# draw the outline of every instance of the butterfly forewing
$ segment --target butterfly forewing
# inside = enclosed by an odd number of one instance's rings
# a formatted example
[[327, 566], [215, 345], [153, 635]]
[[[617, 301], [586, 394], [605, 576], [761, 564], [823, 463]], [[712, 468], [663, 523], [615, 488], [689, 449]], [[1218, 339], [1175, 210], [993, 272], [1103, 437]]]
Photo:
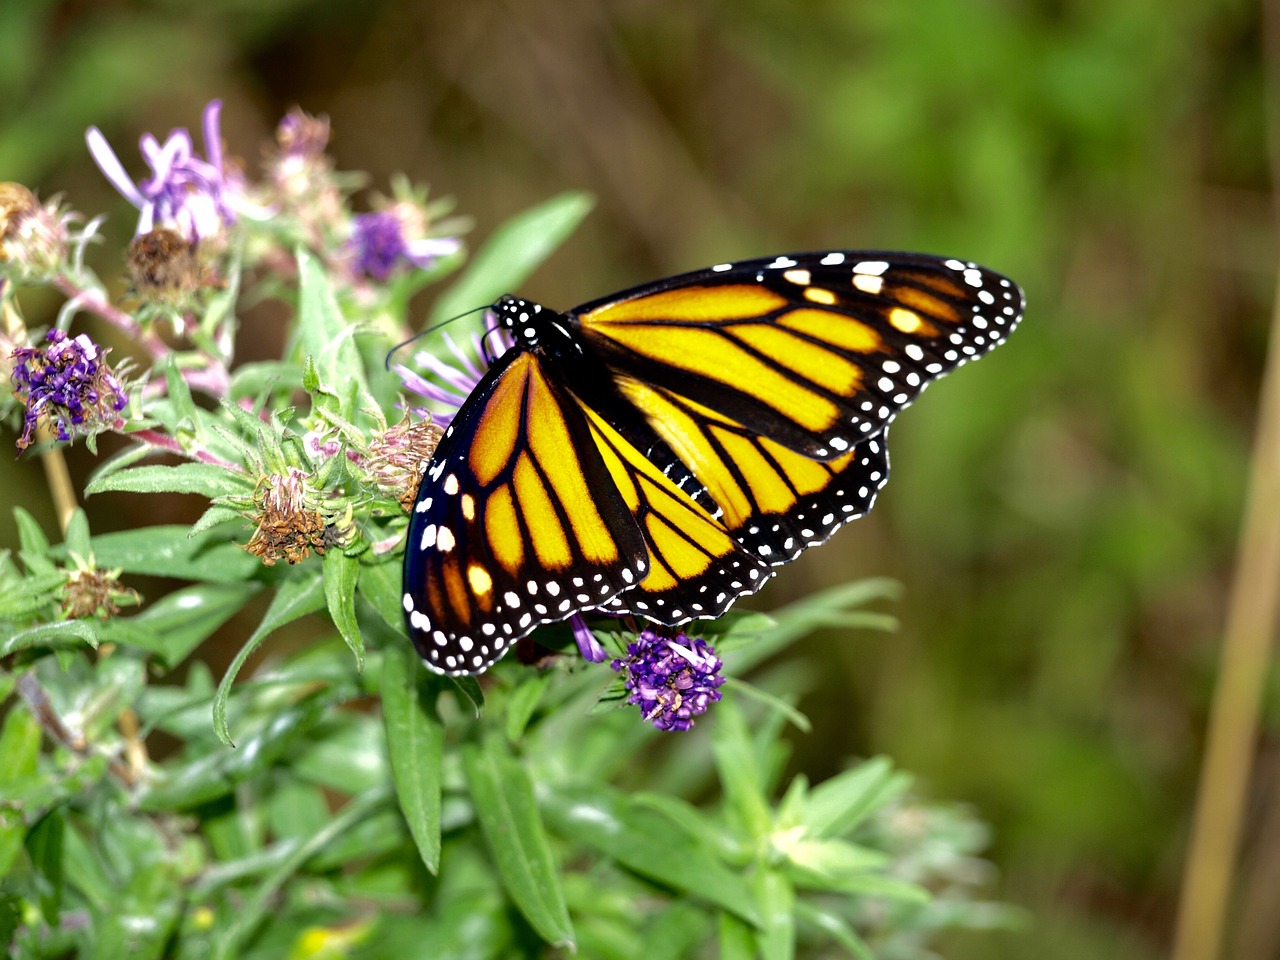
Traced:
[[436, 452], [436, 459], [424, 479], [408, 532], [404, 583], [406, 615], [412, 638], [428, 666], [445, 673], [477, 673], [498, 659], [510, 644], [537, 625], [562, 620], [581, 609], [595, 607], [644, 578], [648, 571], [647, 548], [630, 510], [606, 469], [580, 407], [546, 373], [535, 353], [515, 352], [505, 357], [463, 407]]
[[910, 254], [835, 252], [795, 255], [722, 265], [642, 287], [572, 310], [585, 344], [620, 377], [662, 388], [743, 425], [766, 438], [813, 459], [834, 460], [847, 454], [857, 442], [876, 434], [931, 381], [1000, 343], [1021, 317], [1022, 292], [1007, 279], [971, 263]]

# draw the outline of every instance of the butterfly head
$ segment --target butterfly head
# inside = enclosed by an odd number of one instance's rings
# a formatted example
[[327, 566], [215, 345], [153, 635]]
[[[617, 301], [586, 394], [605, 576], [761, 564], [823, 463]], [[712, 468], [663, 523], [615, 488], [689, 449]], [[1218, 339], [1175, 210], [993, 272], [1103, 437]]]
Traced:
[[543, 306], [506, 293], [490, 307], [501, 327], [510, 330], [519, 344], [527, 349], [538, 345], [542, 331], [542, 319], [539, 315], [543, 312]]

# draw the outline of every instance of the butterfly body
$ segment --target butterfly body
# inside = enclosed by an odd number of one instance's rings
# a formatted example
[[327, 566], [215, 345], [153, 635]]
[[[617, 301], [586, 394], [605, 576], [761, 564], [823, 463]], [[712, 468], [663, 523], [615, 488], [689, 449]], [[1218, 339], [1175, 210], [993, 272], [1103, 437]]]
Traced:
[[491, 308], [515, 344], [493, 363], [448, 427], [419, 491], [406, 544], [404, 604], [408, 632], [429, 668], [452, 674], [481, 672], [534, 627], [590, 610], [636, 616], [671, 626], [723, 614], [738, 597], [757, 591], [778, 567], [868, 510], [888, 475], [887, 424], [927, 383], [1000, 343], [1022, 315], [1022, 294], [1009, 280], [969, 263], [919, 255], [837, 251], [722, 264], [621, 292], [561, 313], [515, 297], [503, 297]]

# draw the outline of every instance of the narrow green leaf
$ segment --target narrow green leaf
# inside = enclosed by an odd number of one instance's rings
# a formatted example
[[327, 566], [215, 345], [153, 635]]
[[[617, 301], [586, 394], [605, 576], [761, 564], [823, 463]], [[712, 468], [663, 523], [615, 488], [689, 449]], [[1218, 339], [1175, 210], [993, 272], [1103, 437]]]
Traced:
[[818, 839], [804, 838], [788, 844], [783, 851], [790, 869], [789, 874], [797, 885], [811, 888], [837, 890], [846, 889], [845, 884], [886, 866], [890, 859], [886, 854], [859, 846], [837, 838]]
[[129, 644], [156, 655], [165, 666], [173, 667], [185, 660], [197, 647], [259, 592], [258, 584], [243, 584], [201, 584], [176, 591], [151, 604], [141, 613], [133, 617], [109, 620], [101, 626], [102, 640]]
[[551, 676], [548, 672], [529, 676], [524, 676], [512, 691], [507, 702], [505, 730], [508, 739], [515, 742], [520, 740], [533, 714], [550, 684]]
[[574, 950], [574, 935], [557, 872], [535, 801], [532, 784], [523, 766], [508, 754], [500, 740], [490, 736], [482, 745], [468, 744], [462, 750], [463, 766], [479, 823], [506, 889], [518, 908], [538, 933], [551, 945]]
[[[9, 711], [0, 730], [0, 797], [8, 796], [10, 785], [35, 776], [42, 734], [38, 722], [25, 707], [17, 706]], [[0, 807], [0, 882], [8, 874], [22, 848], [27, 831], [21, 812], [6, 805]]]
[[342, 698], [340, 690], [323, 690], [307, 696], [296, 704], [276, 710], [265, 723], [245, 737], [240, 748], [234, 750], [216, 749], [186, 763], [169, 767], [166, 776], [148, 787], [138, 798], [139, 808], [145, 811], [177, 811], [188, 810], [227, 795], [241, 782], [260, 776], [282, 758], [294, 753], [303, 739]]
[[56, 807], [43, 816], [29, 831], [26, 840], [26, 846], [33, 871], [34, 884], [38, 893], [40, 909], [45, 922], [56, 927], [64, 888], [63, 852], [65, 825], [65, 810], [61, 807]]
[[363, 669], [365, 651], [363, 638], [355, 614], [355, 596], [359, 562], [357, 558], [348, 556], [339, 549], [331, 549], [325, 553], [322, 565], [324, 592], [329, 613], [344, 640], [354, 655], [358, 671]]
[[754, 838], [763, 838], [770, 832], [772, 820], [770, 807], [765, 792], [764, 776], [754, 751], [744, 717], [732, 697], [721, 701], [716, 710], [716, 721], [712, 729], [713, 755], [727, 804], [749, 835]]
[[729, 678], [724, 691], [735, 691], [746, 697], [762, 704], [785, 717], [791, 724], [804, 733], [811, 733], [811, 724], [806, 715], [802, 713], [791, 703], [735, 677]]
[[332, 844], [335, 840], [387, 802], [389, 798], [385, 791], [378, 790], [355, 797], [347, 806], [337, 813], [325, 827], [300, 844], [269, 874], [235, 914], [230, 923], [215, 931], [210, 956], [212, 960], [233, 960], [241, 955], [243, 944], [268, 917], [271, 905], [278, 891], [310, 858]]
[[97, 481], [107, 478], [112, 474], [131, 466], [154, 452], [154, 448], [144, 442], [124, 448], [114, 455], [99, 462], [90, 474], [88, 485], [90, 487]]
[[53, 572], [56, 566], [49, 561], [50, 547], [49, 541], [32, 515], [21, 507], [15, 507], [13, 512], [18, 530], [20, 547], [19, 554], [26, 569], [29, 574], [43, 574]]
[[141, 465], [118, 471], [90, 482], [85, 493], [90, 495], [109, 491], [153, 494], [160, 493], [198, 494], [210, 499], [226, 496], [246, 496], [252, 493], [254, 482], [245, 473], [212, 464], [197, 462], [189, 462], [173, 465]]
[[894, 773], [891, 761], [884, 757], [876, 757], [819, 784], [811, 790], [804, 818], [810, 834], [815, 837], [836, 837], [848, 833], [874, 811], [902, 794], [910, 785], [910, 776]]
[[878, 874], [867, 873], [845, 878], [839, 884], [838, 889], [847, 893], [878, 897], [910, 904], [921, 905], [928, 903], [932, 898], [928, 890], [914, 883]]
[[474, 676], [459, 676], [448, 678], [452, 685], [461, 696], [472, 704], [477, 718], [482, 715], [485, 702], [483, 691], [478, 682]]
[[99, 568], [121, 569], [125, 572], [196, 581], [228, 583], [242, 582], [252, 577], [261, 567], [261, 561], [237, 545], [214, 533], [190, 538], [190, 527], [178, 525], [159, 525], [99, 535], [93, 538], [93, 549]]
[[167, 396], [171, 406], [173, 419], [168, 425], [170, 433], [189, 433], [197, 428], [198, 422], [196, 408], [188, 383], [179, 364], [177, 354], [170, 352], [166, 358], [165, 369], [165, 376], [167, 388]]
[[385, 622], [396, 631], [404, 630], [404, 612], [402, 604], [402, 563], [399, 557], [383, 558], [381, 562], [361, 562], [357, 591], [366, 598], [374, 609]]
[[388, 750], [399, 805], [424, 864], [432, 874], [438, 873], [441, 850], [441, 796], [444, 729], [435, 709], [435, 684], [427, 688], [422, 681], [424, 671], [416, 654], [403, 647], [389, 647], [384, 654], [381, 688], [382, 704]]
[[[299, 274], [298, 339], [303, 355], [315, 361], [324, 386], [333, 391], [341, 391], [349, 385], [360, 392], [367, 391], [362, 366], [350, 329], [352, 325], [343, 314], [325, 269], [318, 259], [305, 248], [299, 247], [296, 252]], [[351, 412], [344, 405], [342, 412], [346, 416]]]
[[77, 508], [72, 513], [68, 521], [64, 542], [69, 553], [87, 561], [91, 553], [91, 540], [88, 520], [87, 516], [82, 508]]
[[504, 293], [518, 290], [529, 275], [571, 234], [594, 205], [594, 201], [589, 195], [579, 192], [566, 192], [550, 199], [512, 218], [499, 228], [476, 253], [462, 275], [436, 302], [431, 313], [431, 322], [436, 323], [477, 307], [487, 306]]
[[734, 914], [722, 911], [719, 916], [718, 947], [718, 960], [756, 960], [757, 954], [756, 934], [752, 926], [747, 924]]
[[43, 611], [55, 602], [57, 593], [67, 581], [67, 576], [60, 571], [54, 570], [44, 574], [32, 574], [22, 579], [20, 588], [0, 592], [0, 621], [21, 621]]
[[277, 591], [261, 623], [234, 658], [215, 693], [213, 705], [214, 732], [226, 746], [234, 746], [227, 725], [227, 702], [236, 676], [247, 660], [268, 635], [285, 624], [324, 608], [324, 586], [321, 576], [311, 569], [283, 582]]
[[88, 620], [72, 620], [46, 624], [42, 624], [14, 632], [7, 636], [0, 636], [0, 657], [4, 657], [20, 650], [38, 646], [56, 649], [74, 648], [83, 643], [95, 648], [98, 646], [98, 621]]
[[0, 729], [0, 786], [35, 775], [41, 740], [40, 727], [34, 716], [23, 706], [16, 706], [8, 712]]
[[[704, 844], [701, 834], [688, 831], [688, 822], [671, 820], [648, 803], [638, 803], [609, 788], [598, 787], [593, 789], [556, 790], [548, 796], [543, 810], [555, 833], [594, 849], [636, 873], [734, 913], [750, 924], [760, 922], [749, 887], [740, 876], [727, 868]], [[703, 824], [704, 830], [712, 830], [710, 824]]]
[[797, 900], [795, 906], [796, 917], [800, 922], [808, 924], [826, 934], [842, 946], [857, 960], [876, 960], [874, 953], [866, 943], [854, 930], [840, 914], [824, 909], [809, 901]]
[[754, 875], [752, 881], [756, 902], [761, 912], [762, 920], [761, 929], [757, 936], [761, 960], [793, 960], [795, 953], [795, 892], [787, 878], [778, 872], [768, 868], [761, 868]]

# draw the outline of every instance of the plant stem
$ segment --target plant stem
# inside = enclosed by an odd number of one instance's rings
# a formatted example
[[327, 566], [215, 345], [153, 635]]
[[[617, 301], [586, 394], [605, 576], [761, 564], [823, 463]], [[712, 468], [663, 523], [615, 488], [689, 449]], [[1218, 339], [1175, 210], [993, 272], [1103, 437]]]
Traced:
[[[1280, 607], [1280, 278], [1278, 274], [1241, 535], [1228, 607], [1218, 676], [1210, 710], [1204, 759], [1201, 770], [1176, 925], [1173, 960], [1215, 960], [1222, 950], [1226, 915], [1257, 735], [1261, 698]], [[1271, 83], [1275, 89], [1280, 19], [1268, 8], [1266, 61], [1272, 72]], [[1280, 131], [1271, 117], [1273, 190], [1280, 186]]]

